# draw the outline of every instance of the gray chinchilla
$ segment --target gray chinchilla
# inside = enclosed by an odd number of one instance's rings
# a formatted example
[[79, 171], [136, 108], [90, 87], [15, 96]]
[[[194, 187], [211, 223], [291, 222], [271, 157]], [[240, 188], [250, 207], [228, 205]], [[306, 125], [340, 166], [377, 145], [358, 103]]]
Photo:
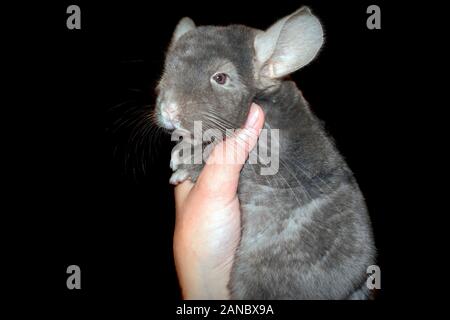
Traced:
[[[242, 230], [241, 241], [236, 251], [229, 286], [231, 299], [366, 299], [370, 293], [365, 283], [367, 278], [366, 269], [375, 262], [375, 250], [370, 221], [364, 200], [351, 171], [294, 83], [285, 77], [308, 64], [317, 54], [323, 43], [323, 30], [319, 21], [306, 6], [302, 8], [277, 22], [265, 31], [241, 25], [219, 26], [196, 26], [190, 18], [183, 18], [177, 26], [167, 53], [164, 71], [158, 87], [156, 114], [160, 125], [170, 130], [177, 129], [191, 136], [194, 131], [194, 121], [201, 121], [205, 127], [223, 131], [227, 128], [240, 128], [244, 124], [252, 101], [259, 104], [265, 112], [265, 127], [268, 131], [278, 129], [279, 148], [271, 155], [280, 158], [276, 174], [263, 175], [260, 170], [268, 165], [260, 162], [253, 164], [247, 162], [241, 172], [238, 192], [242, 215]], [[172, 153], [171, 167], [175, 170], [170, 182], [175, 184], [189, 178], [195, 181], [203, 165], [181, 163]]]

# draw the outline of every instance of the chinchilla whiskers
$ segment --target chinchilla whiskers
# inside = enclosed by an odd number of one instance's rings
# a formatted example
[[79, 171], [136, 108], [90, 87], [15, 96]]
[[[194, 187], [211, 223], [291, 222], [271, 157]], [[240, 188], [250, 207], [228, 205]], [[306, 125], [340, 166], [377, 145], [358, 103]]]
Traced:
[[208, 108], [206, 112], [203, 112], [204, 115], [208, 115], [212, 116], [217, 120], [223, 124], [230, 129], [235, 129], [236, 125], [228, 120], [228, 119], [223, 118], [222, 114], [222, 110], [219, 109], [215, 106], [210, 104], [210, 103], [207, 98], [202, 98], [202, 103]]
[[[208, 111], [210, 112], [204, 113], [203, 114], [204, 116], [215, 125], [221, 129], [226, 134], [225, 138], [227, 138], [233, 135], [233, 131], [237, 129], [235, 125], [229, 121], [223, 118], [217, 113], [213, 110]], [[250, 143], [239, 136], [236, 136], [236, 139], [240, 142], [246, 144]]]
[[[226, 134], [224, 138], [228, 138], [232, 136], [233, 136], [235, 128], [232, 126], [230, 122], [224, 124], [225, 120], [219, 117], [216, 117], [209, 113], [203, 113], [203, 114], [207, 120], [208, 123], [209, 121], [212, 125], [212, 129], [217, 129], [221, 130], [222, 134]], [[241, 142], [247, 144], [248, 144], [248, 141], [244, 140], [240, 136], [236, 136], [236, 139]]]
[[146, 112], [134, 122], [135, 124], [134, 128], [129, 137], [128, 142], [129, 145], [132, 149], [133, 155], [137, 157], [136, 161], [136, 165], [140, 166], [140, 168], [145, 175], [146, 169], [146, 160], [150, 158], [151, 162], [154, 160], [155, 152], [160, 149], [154, 145], [157, 143], [161, 143], [161, 139], [157, 139], [163, 132], [160, 127], [156, 124], [155, 120], [155, 116], [153, 112]]
[[222, 140], [230, 137], [233, 133], [233, 131], [228, 127], [209, 115], [208, 114], [204, 114], [206, 121], [204, 121], [204, 127], [207, 129], [215, 130], [219, 130], [223, 136], [220, 140]]
[[234, 129], [232, 125], [226, 120], [225, 120], [218, 116], [211, 113], [202, 113], [206, 118], [212, 122], [213, 122], [219, 126], [224, 129]]
[[117, 104], [111, 107], [105, 112], [110, 113], [114, 111], [115, 111], [121, 107], [132, 102], [136, 102], [136, 100], [132, 99], [125, 101]]
[[228, 130], [230, 129], [215, 119], [210, 117], [211, 116], [205, 115], [206, 120], [205, 122], [210, 125], [212, 129], [218, 129], [224, 133], [226, 133], [227, 129]]
[[119, 112], [121, 115], [110, 115], [116, 118], [109, 127], [106, 128], [106, 131], [114, 134], [118, 131], [126, 128], [130, 128], [133, 120], [140, 116], [144, 113], [141, 106], [134, 106], [123, 111], [118, 112], [121, 107], [125, 108], [128, 104], [132, 102], [137, 102], [133, 100], [131, 100], [118, 104], [108, 110], [108, 113]]
[[232, 129], [236, 128], [236, 125], [231, 122], [227, 119], [223, 118], [220, 113], [220, 112], [213, 108], [209, 108], [208, 112], [202, 114], [208, 115], [213, 117], [220, 122], [226, 126], [230, 129]]
[[[217, 124], [217, 123], [211, 120], [208, 119], [202, 123], [203, 129], [208, 130], [218, 130], [223, 134], [225, 135], [226, 133], [226, 128]], [[221, 138], [220, 140], [222, 140]]]
[[[116, 119], [113, 123], [112, 125], [113, 129], [112, 131], [116, 131], [123, 128], [130, 127], [143, 116], [147, 115], [149, 113], [148, 106], [142, 106], [138, 105], [121, 112], [121, 116]], [[115, 108], [121, 107], [126, 105], [126, 103], [122, 103], [114, 107]]]
[[[158, 137], [163, 132], [157, 124], [155, 113], [150, 105], [135, 105], [131, 107], [126, 106], [134, 100], [129, 100], [110, 108], [109, 112], [120, 110], [120, 115], [113, 121], [111, 126], [106, 131], [113, 135], [118, 134], [128, 137], [126, 142], [116, 145], [113, 152], [115, 157], [122, 153], [123, 157], [123, 169], [128, 172], [130, 169], [136, 179], [136, 173], [140, 171], [145, 174], [148, 161], [154, 161], [155, 153], [159, 148], [154, 145], [162, 142]], [[125, 110], [121, 111], [122, 107]]]

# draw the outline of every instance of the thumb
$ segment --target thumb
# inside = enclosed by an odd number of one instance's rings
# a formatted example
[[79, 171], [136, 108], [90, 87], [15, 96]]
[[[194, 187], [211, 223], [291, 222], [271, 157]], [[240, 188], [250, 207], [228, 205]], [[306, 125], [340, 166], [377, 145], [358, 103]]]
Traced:
[[214, 147], [196, 183], [197, 187], [203, 189], [212, 197], [221, 197], [231, 199], [236, 195], [240, 172], [249, 154], [255, 146], [264, 123], [264, 113], [261, 107], [254, 103], [251, 106], [244, 128], [240, 129], [232, 136], [226, 139]]

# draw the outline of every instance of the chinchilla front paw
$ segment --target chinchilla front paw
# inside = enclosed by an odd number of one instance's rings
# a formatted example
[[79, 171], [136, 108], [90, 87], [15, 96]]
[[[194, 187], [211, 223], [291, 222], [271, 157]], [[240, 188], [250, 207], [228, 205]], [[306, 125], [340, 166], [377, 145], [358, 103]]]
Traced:
[[182, 157], [180, 157], [178, 153], [172, 153], [170, 161], [170, 167], [174, 173], [183, 162], [182, 159], [183, 161]]
[[197, 180], [203, 166], [201, 165], [190, 165], [180, 164], [176, 170], [173, 173], [169, 181], [170, 183], [171, 184], [176, 185], [188, 179], [195, 183]]
[[170, 167], [173, 171], [173, 173], [169, 181], [172, 184], [176, 185], [188, 179], [195, 183], [203, 167], [203, 163], [199, 164], [195, 164], [192, 155], [188, 152], [180, 152], [180, 149], [185, 150], [190, 149], [186, 145], [190, 146], [188, 143], [182, 142], [177, 144], [171, 154]]
[[179, 185], [177, 184], [181, 183], [190, 178], [190, 174], [189, 174], [188, 170], [184, 169], [177, 169], [172, 175], [169, 180], [169, 183], [175, 185]]

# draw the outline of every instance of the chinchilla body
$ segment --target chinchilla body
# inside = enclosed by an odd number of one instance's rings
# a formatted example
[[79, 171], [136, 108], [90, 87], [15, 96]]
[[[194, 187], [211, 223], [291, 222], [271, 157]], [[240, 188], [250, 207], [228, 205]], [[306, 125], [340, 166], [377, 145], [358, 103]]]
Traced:
[[[367, 299], [366, 274], [367, 267], [375, 263], [375, 250], [369, 217], [364, 200], [351, 171], [294, 83], [284, 77], [309, 63], [315, 57], [323, 42], [323, 34], [320, 22], [304, 7], [280, 20], [265, 31], [238, 25], [223, 27], [198, 27], [188, 18], [182, 19], [176, 29], [167, 54], [164, 72], [158, 87], [159, 93], [156, 112], [162, 127], [193, 133], [194, 121], [201, 121], [209, 128], [241, 127], [245, 121], [251, 102], [256, 102], [264, 109], [267, 134], [267, 145], [279, 145], [274, 149], [269, 147], [270, 157], [278, 164], [273, 172], [262, 174], [262, 169], [274, 165], [259, 162], [260, 147], [255, 148], [249, 156], [259, 160], [255, 163], [247, 162], [242, 169], [238, 191], [242, 217], [242, 236], [234, 258], [229, 287], [231, 299]], [[170, 182], [177, 183], [189, 178], [195, 181], [203, 166], [181, 163], [172, 157], [173, 175]]]
[[232, 296], [238, 299], [339, 299], [352, 298], [358, 294], [364, 298], [364, 289], [367, 266], [374, 264], [374, 248], [369, 218], [363, 197], [351, 172], [316, 118], [310, 111], [307, 104], [293, 82], [285, 81], [279, 90], [255, 101], [265, 110], [267, 124], [273, 128], [279, 128], [279, 169], [275, 175], [260, 175], [261, 164], [246, 164], [242, 172], [239, 187], [239, 198], [241, 202], [243, 228], [241, 242], [236, 254], [230, 285]]

